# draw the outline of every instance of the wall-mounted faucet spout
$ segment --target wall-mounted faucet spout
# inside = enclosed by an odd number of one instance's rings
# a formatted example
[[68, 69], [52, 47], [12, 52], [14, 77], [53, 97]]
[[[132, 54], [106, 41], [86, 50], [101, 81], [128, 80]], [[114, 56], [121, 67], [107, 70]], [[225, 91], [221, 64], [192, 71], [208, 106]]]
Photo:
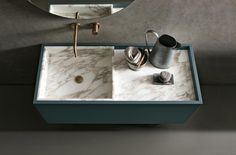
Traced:
[[[76, 58], [78, 54], [77, 47], [78, 35], [79, 27], [80, 29], [80, 24], [79, 23], [75, 23], [74, 26], [74, 46], [73, 47], [74, 55]], [[79, 14], [77, 11], [76, 14], [75, 18], [78, 19], [79, 19]]]

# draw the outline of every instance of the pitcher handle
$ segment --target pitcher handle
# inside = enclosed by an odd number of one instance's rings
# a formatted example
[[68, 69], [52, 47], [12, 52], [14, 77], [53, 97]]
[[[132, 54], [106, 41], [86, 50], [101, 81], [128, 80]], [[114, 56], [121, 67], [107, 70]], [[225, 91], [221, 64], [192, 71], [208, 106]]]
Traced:
[[147, 30], [145, 36], [145, 40], [147, 49], [150, 55], [151, 52], [148, 44], [148, 34], [150, 33], [154, 34], [157, 38], [158, 40], [159, 36], [158, 33], [156, 31], [152, 30]]

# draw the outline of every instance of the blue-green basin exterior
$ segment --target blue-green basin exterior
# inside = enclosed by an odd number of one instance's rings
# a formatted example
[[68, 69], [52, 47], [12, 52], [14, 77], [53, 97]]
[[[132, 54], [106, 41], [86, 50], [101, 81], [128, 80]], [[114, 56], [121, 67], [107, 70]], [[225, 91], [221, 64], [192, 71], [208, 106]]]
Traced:
[[[192, 114], [203, 103], [202, 99], [196, 65], [193, 51], [192, 46], [188, 44], [184, 44], [180, 49], [185, 49], [189, 51], [189, 58], [191, 66], [192, 74], [196, 96], [196, 101], [50, 101], [41, 101], [37, 100], [38, 87], [43, 53], [44, 46], [70, 46], [73, 44], [43, 44], [42, 47], [35, 90], [35, 94], [33, 103], [47, 123], [54, 124], [157, 124], [180, 123], [184, 123]], [[131, 45], [119, 44], [78, 44], [78, 46], [114, 46], [118, 49], [123, 49]], [[133, 44], [132, 46], [144, 47], [144, 44]]]

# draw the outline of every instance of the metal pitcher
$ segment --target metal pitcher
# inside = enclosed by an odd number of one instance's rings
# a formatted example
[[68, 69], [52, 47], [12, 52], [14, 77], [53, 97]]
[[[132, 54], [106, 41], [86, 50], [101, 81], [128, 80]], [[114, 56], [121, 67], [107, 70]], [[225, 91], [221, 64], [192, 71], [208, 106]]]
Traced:
[[[153, 30], [148, 30], [145, 35], [145, 39], [147, 48], [149, 53], [149, 60], [152, 65], [158, 68], [165, 69], [169, 68], [172, 64], [174, 53], [173, 49], [175, 49], [181, 47], [181, 44], [178, 42], [171, 36], [165, 34], [159, 37], [158, 33]], [[153, 47], [151, 51], [148, 44], [148, 34], [150, 33], [154, 34], [157, 38], [156, 42]]]

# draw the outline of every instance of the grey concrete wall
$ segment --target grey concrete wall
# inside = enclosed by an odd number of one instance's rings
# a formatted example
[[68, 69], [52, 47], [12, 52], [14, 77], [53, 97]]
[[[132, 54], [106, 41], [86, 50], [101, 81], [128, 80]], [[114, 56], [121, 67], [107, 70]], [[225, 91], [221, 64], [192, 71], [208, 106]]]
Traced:
[[[157, 30], [160, 33], [167, 33], [176, 37], [181, 42], [192, 43], [196, 53], [197, 62], [200, 78], [202, 84], [235, 84], [236, 72], [232, 71], [236, 69], [236, 46], [235, 42], [236, 34], [236, 2], [233, 0], [226, 0], [222, 1], [218, 0], [182, 0], [178, 1], [174, 0], [136, 0], [126, 9], [109, 17], [97, 20], [81, 21], [84, 24], [94, 21], [98, 21], [103, 25], [98, 36], [92, 36], [90, 30], [82, 30], [79, 34], [79, 42], [100, 42], [104, 43], [108, 42], [117, 43], [140, 43], [144, 42], [144, 31], [150, 28]], [[25, 0], [1, 0], [0, 7], [0, 70], [4, 72], [0, 77], [0, 84], [34, 84], [35, 80], [36, 69], [39, 53], [39, 44], [44, 43], [55, 43], [72, 42], [72, 32], [68, 25], [74, 21], [54, 16], [44, 12], [33, 6]]]

